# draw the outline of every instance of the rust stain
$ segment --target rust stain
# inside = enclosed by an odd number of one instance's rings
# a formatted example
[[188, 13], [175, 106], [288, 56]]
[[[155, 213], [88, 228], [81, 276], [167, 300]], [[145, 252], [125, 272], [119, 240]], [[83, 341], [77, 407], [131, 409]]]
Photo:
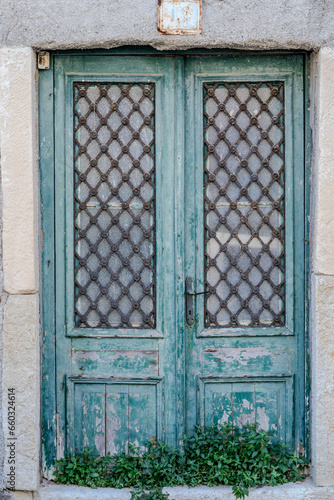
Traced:
[[[158, 0], [158, 31], [165, 35], [197, 35], [201, 33], [202, 27], [202, 0], [190, 0], [186, 1], [170, 0]], [[196, 27], [186, 28], [182, 27], [191, 22], [191, 17], [194, 15], [192, 9], [195, 3], [198, 7], [198, 14], [197, 25]], [[174, 3], [179, 9], [182, 9], [182, 17], [173, 18], [168, 8]], [[166, 9], [163, 8], [166, 4]]]

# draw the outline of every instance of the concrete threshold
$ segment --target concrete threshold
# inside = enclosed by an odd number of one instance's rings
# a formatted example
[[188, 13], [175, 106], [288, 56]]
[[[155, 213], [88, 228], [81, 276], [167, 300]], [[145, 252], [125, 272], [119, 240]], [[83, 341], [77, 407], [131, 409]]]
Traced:
[[[56, 485], [50, 482], [44, 482], [39, 488], [37, 492], [31, 494], [27, 493], [20, 496], [19, 492], [12, 493], [7, 497], [3, 497], [13, 500], [26, 499], [30, 498], [34, 500], [130, 500], [131, 496], [131, 489], [121, 489], [103, 488], [93, 489], [85, 487]], [[252, 488], [249, 495], [246, 500], [334, 500], [334, 486], [316, 487], [309, 477], [303, 483], [299, 484], [290, 483], [281, 486], [271, 487]], [[195, 488], [183, 487], [176, 487], [164, 488], [163, 492], [168, 492], [171, 500], [235, 500], [231, 487], [214, 487], [200, 486]]]

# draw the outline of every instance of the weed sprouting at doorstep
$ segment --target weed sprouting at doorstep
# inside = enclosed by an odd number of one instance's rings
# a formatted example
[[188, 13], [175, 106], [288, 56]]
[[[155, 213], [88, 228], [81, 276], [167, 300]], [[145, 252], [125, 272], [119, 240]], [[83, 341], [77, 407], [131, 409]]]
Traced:
[[55, 462], [56, 467], [55, 478], [56, 483], [71, 484], [95, 488], [100, 487], [111, 487], [116, 488], [133, 487], [132, 500], [168, 500], [168, 495], [162, 492], [162, 487], [182, 485], [193, 487], [199, 485], [215, 486], [224, 485], [231, 485], [236, 499], [245, 498], [249, 493], [249, 487], [269, 485], [274, 486], [290, 482], [302, 481], [305, 477], [304, 470], [307, 464], [305, 459], [293, 454], [288, 447], [274, 439], [272, 433], [258, 430], [251, 424], [240, 429], [228, 424], [218, 428], [214, 427], [204, 430], [196, 426], [193, 436], [184, 439], [184, 452], [170, 448], [162, 442], [148, 442], [146, 451], [142, 454], [136, 446], [131, 446], [129, 454], [109, 455], [97, 458], [89, 450], [73, 455], [69, 455]]

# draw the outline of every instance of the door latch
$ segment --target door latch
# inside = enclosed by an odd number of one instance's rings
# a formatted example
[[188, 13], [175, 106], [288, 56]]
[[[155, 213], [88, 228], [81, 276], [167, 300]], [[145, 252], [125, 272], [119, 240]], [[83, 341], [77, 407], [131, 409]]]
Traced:
[[210, 293], [209, 291], [198, 292], [194, 292], [193, 279], [193, 277], [189, 276], [186, 279], [186, 320], [188, 325], [191, 326], [194, 322], [194, 297], [198, 295], [202, 295]]

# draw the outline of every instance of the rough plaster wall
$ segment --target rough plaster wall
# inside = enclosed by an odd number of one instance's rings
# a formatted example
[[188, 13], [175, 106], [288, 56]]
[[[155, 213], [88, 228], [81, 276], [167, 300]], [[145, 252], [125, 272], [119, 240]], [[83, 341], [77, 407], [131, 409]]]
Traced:
[[[16, 403], [15, 434], [17, 438], [16, 455], [16, 488], [23, 490], [36, 490], [40, 477], [40, 466], [39, 462], [40, 448], [40, 349], [38, 251], [38, 236], [39, 232], [38, 217], [39, 208], [37, 154], [36, 62], [34, 53], [30, 47], [0, 49], [0, 119], [2, 163], [1, 167], [2, 179], [1, 191], [2, 195], [2, 223], [3, 289], [8, 293], [3, 311], [2, 340], [2, 378], [1, 385], [4, 397], [2, 402], [3, 416], [2, 426], [5, 438], [9, 439], [6, 416], [8, 411], [7, 392], [9, 387], [15, 387]], [[0, 453], [4, 451], [4, 478], [9, 471], [8, 456], [9, 448], [0, 445]]]
[[[2, 200], [1, 177], [1, 149], [0, 151], [0, 387], [2, 387], [2, 381], [3, 339], [3, 318], [4, 308], [8, 294], [4, 290], [3, 272], [2, 249]], [[4, 486], [4, 455], [5, 443], [3, 429], [3, 427], [0, 423], [0, 490], [2, 490]], [[0, 422], [1, 424], [3, 419], [2, 410], [2, 391], [0, 391]]]
[[319, 52], [318, 58], [312, 57], [312, 70], [311, 74], [313, 111], [311, 115], [311, 123], [313, 139], [312, 180], [312, 224], [311, 239], [312, 244], [310, 334], [311, 352], [311, 455], [313, 480], [319, 485], [334, 485], [334, 394], [333, 371], [334, 347], [334, 266], [333, 254], [334, 242], [334, 218], [333, 207], [334, 185], [334, 152], [333, 148], [334, 106], [333, 88], [334, 84], [334, 50], [326, 47]]
[[64, 0], [0, 0], [0, 46], [31, 46], [35, 48], [68, 48], [109, 47], [126, 44], [151, 45], [159, 49], [172, 48], [206, 47], [259, 48], [309, 49], [334, 44], [334, 0], [203, 0], [203, 34], [198, 36], [170, 36], [162, 35], [157, 32], [157, 8], [158, 0]]

